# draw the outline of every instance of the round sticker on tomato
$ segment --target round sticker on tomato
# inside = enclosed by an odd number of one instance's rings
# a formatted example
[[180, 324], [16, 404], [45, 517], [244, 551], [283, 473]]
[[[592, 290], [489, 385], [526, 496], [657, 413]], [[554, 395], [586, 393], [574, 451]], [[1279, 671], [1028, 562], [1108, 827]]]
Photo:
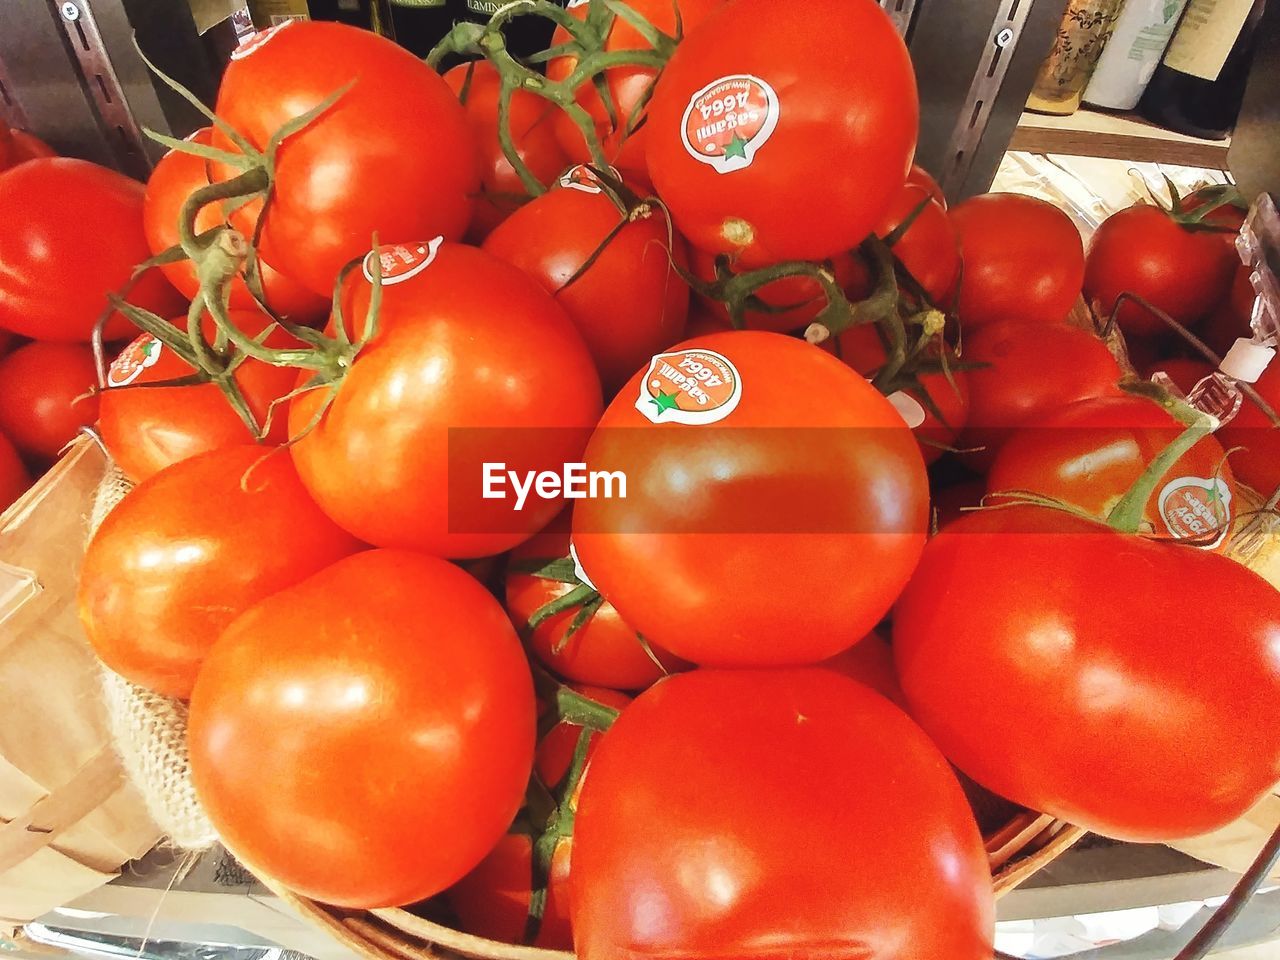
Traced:
[[230, 54], [230, 60], [240, 60], [252, 54], [267, 44], [280, 32], [293, 23], [294, 19], [286, 19], [267, 29], [250, 35]]
[[[438, 237], [426, 243], [382, 245], [376, 252], [380, 266], [381, 282], [383, 286], [398, 284], [418, 275], [432, 263], [443, 241], [443, 237]], [[374, 281], [373, 270], [375, 251], [370, 251], [363, 262], [363, 274], [370, 283]]]
[[724, 420], [737, 406], [741, 397], [742, 385], [739, 373], [730, 360], [722, 355], [708, 350], [689, 349], [654, 356], [641, 382], [635, 408], [652, 423], [677, 423], [689, 425], [705, 425]]
[[122, 387], [133, 383], [145, 370], [158, 362], [163, 348], [160, 340], [148, 334], [143, 334], [130, 343], [114, 360], [107, 371], [106, 382], [108, 387]]
[[1209, 479], [1191, 476], [1176, 478], [1165, 485], [1158, 498], [1158, 510], [1168, 532], [1176, 538], [1197, 541], [1197, 545], [1211, 547], [1219, 545], [1228, 532], [1231, 521], [1231, 493], [1226, 483], [1220, 478]]
[[756, 154], [772, 136], [780, 116], [780, 103], [775, 90], [763, 79], [746, 74], [721, 77], [693, 95], [683, 115], [681, 134], [684, 146], [691, 156], [722, 174], [730, 173], [750, 166]]
[[[602, 181], [592, 168], [585, 164], [578, 164], [566, 171], [558, 180], [558, 185], [563, 188], [572, 189], [591, 194], [600, 194], [603, 190]], [[609, 175], [616, 179], [621, 181], [621, 175], [617, 169], [611, 166], [606, 168]]]

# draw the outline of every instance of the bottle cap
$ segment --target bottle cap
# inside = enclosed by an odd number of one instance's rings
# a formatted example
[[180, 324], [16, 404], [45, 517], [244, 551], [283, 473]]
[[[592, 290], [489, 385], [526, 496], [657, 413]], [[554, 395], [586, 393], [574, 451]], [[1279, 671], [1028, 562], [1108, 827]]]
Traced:
[[1238, 339], [1224, 358], [1220, 366], [1221, 371], [1233, 379], [1251, 384], [1256, 383], [1269, 366], [1276, 352], [1273, 348], [1248, 339]]

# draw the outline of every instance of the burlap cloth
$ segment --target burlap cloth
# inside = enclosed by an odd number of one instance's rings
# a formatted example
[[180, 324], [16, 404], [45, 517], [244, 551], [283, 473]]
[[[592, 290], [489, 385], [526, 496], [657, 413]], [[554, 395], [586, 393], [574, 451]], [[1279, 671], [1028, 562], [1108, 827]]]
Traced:
[[[103, 666], [103, 690], [113, 737], [128, 775], [144, 797], [150, 815], [177, 847], [197, 851], [207, 849], [217, 841], [217, 834], [198, 801], [192, 785], [186, 740], [187, 708], [184, 702], [166, 698], [131, 683]], [[110, 465], [95, 495], [91, 511], [89, 535], [93, 535], [107, 515], [132, 488], [132, 484], [114, 465]]]

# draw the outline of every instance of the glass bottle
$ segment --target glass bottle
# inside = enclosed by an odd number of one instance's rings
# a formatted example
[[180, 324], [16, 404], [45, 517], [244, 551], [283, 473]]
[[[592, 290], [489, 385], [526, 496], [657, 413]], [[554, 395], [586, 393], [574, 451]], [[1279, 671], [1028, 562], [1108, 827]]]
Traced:
[[1123, 0], [1070, 0], [1049, 55], [1040, 68], [1027, 103], [1027, 109], [1038, 112], [1068, 116], [1079, 108], [1085, 88], [1119, 16]]

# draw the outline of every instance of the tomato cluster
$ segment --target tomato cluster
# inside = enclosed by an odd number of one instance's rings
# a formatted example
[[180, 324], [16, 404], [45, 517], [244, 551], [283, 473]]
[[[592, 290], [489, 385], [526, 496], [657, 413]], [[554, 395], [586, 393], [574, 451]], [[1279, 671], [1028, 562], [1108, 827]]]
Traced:
[[[1228, 299], [1221, 238], [1152, 207], [1117, 214], [1086, 249], [1069, 216], [1031, 196], [987, 193], [949, 208], [938, 184], [912, 162], [919, 114], [910, 59], [888, 16], [871, 1], [635, 0], [627, 17], [595, 0], [568, 4], [544, 67], [511, 58], [496, 27], [453, 32], [448, 52], [471, 57], [442, 76], [382, 37], [331, 24], [289, 23], [254, 36], [231, 60], [208, 128], [166, 156], [145, 188], [75, 161], [31, 160], [0, 176], [0, 207], [31, 225], [1, 241], [0, 327], [39, 339], [0, 361], [0, 427], [29, 455], [53, 455], [67, 433], [92, 420], [116, 463], [136, 484], [89, 542], [79, 588], [79, 617], [104, 663], [133, 682], [188, 703], [193, 786], [228, 847], [250, 865], [316, 901], [355, 910], [438, 901], [468, 933], [604, 959], [628, 955], [990, 958], [994, 920], [990, 862], [954, 768], [1006, 799], [1118, 838], [1169, 840], [1229, 823], [1280, 779], [1271, 712], [1280, 690], [1280, 593], [1226, 553], [1244, 493], [1280, 461], [1263, 449], [1238, 462], [1176, 396], [1126, 382], [1126, 362], [1081, 309], [1082, 292], [1106, 314], [1124, 291], [1197, 323]], [[55, 439], [33, 435], [6, 397], [94, 378], [86, 338], [135, 263], [160, 258], [105, 324], [108, 341], [126, 318], [144, 330], [105, 370], [95, 412], [57, 401]], [[81, 190], [113, 242], [55, 318], [43, 297], [84, 232], [36, 192]], [[1154, 332], [1122, 303], [1116, 322], [1135, 339]], [[12, 459], [0, 438], [0, 495]], [[1167, 364], [1183, 386], [1200, 372]]]

